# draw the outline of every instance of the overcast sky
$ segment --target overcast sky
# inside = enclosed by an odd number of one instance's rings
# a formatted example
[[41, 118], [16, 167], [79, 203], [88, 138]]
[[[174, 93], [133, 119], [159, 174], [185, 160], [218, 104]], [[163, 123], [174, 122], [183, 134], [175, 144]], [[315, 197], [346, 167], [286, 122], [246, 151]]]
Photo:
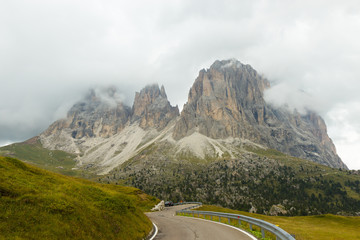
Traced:
[[22, 141], [38, 134], [56, 119], [65, 116], [67, 110], [91, 87], [114, 85], [122, 91], [125, 103], [131, 104], [135, 92], [147, 84], [156, 82], [164, 85], [171, 103], [180, 107], [186, 102], [188, 92], [200, 69], [207, 68], [217, 59], [235, 58], [243, 63], [251, 65], [271, 81], [273, 88], [266, 93], [267, 100], [278, 105], [287, 104], [302, 111], [306, 109], [316, 110], [326, 120], [330, 137], [334, 141], [340, 156], [350, 169], [360, 169], [360, 160], [358, 152], [360, 145], [360, 1], [302, 0], [268, 0], [201, 1], [183, 0], [146, 1], [66, 0], [0, 0], [0, 145], [16, 141]]

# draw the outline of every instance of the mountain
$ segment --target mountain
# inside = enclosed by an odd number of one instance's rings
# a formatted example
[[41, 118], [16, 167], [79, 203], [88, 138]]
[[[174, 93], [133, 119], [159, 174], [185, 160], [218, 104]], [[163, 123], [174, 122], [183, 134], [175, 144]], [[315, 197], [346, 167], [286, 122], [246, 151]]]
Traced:
[[250, 65], [244, 65], [234, 59], [224, 61], [217, 61], [207, 70], [201, 70], [194, 84], [190, 90], [188, 100], [175, 127], [173, 136], [176, 140], [197, 132], [213, 139], [239, 138], [249, 140], [267, 147], [275, 149], [293, 156], [310, 160], [333, 167], [342, 168], [347, 168], [337, 154], [333, 143], [327, 134], [326, 125], [322, 118], [312, 111], [303, 116], [296, 112], [292, 113], [287, 110], [275, 108], [265, 102], [264, 91], [270, 87], [269, 82], [255, 71]]
[[157, 84], [147, 86], [135, 95], [134, 103], [132, 108], [126, 106], [115, 97], [118, 95], [114, 88], [107, 89], [98, 94], [92, 90], [84, 100], [74, 105], [69, 111], [66, 119], [58, 120], [39, 136], [39, 140], [44, 148], [52, 150], [58, 150], [77, 155], [76, 159], [79, 168], [88, 169], [97, 173], [105, 173], [122, 163], [126, 161], [135, 154], [141, 145], [147, 146], [170, 124], [168, 123], [175, 120], [179, 114], [178, 106], [172, 107], [167, 99], [164, 87], [159, 88]]
[[[70, 109], [66, 118], [57, 121], [37, 137], [29, 141], [0, 148], [0, 154], [15, 156], [32, 163], [39, 153], [47, 159], [47, 167], [60, 172], [60, 170], [72, 171], [79, 176], [99, 174], [97, 180], [101, 182], [126, 183], [139, 188], [160, 198], [171, 198], [175, 200], [198, 200], [246, 209], [255, 207], [266, 212], [274, 205], [288, 203], [285, 207], [289, 214], [297, 214], [341, 211], [354, 212], [360, 209], [346, 206], [360, 199], [356, 186], [358, 175], [350, 171], [337, 155], [335, 147], [327, 133], [325, 122], [317, 113], [309, 111], [305, 114], [276, 107], [265, 101], [264, 92], [271, 87], [268, 81], [249, 65], [245, 65], [234, 59], [220, 61], [216, 61], [207, 69], [201, 70], [189, 92], [188, 100], [180, 114], [178, 107], [171, 106], [163, 86], [149, 85], [136, 94], [132, 108], [122, 103], [120, 95], [115, 88], [92, 91], [82, 100]], [[332, 191], [337, 193], [333, 196], [327, 196], [322, 208], [313, 203], [317, 199]], [[301, 200], [311, 205], [309, 209], [303, 208]], [[274, 194], [269, 192], [274, 188], [281, 188]], [[337, 201], [341, 202], [341, 206], [335, 207]], [[74, 166], [68, 163], [74, 159]], [[36, 161], [39, 166], [45, 162]], [[286, 194], [287, 189], [294, 195]], [[319, 186], [316, 181], [323, 181]], [[251, 192], [250, 188], [258, 189]], [[303, 170], [307, 166], [307, 172]]]
[[189, 92], [188, 100], [179, 116], [179, 109], [170, 105], [164, 87], [159, 88], [156, 84], [147, 86], [136, 94], [132, 108], [128, 107], [116, 98], [117, 94], [115, 87], [107, 89], [100, 94], [92, 90], [84, 100], [74, 105], [69, 111], [66, 119], [58, 120], [40, 135], [40, 140], [45, 149], [60, 150], [77, 155], [78, 166], [88, 168], [98, 173], [106, 173], [135, 156], [143, 149], [153, 143], [166, 142], [172, 145], [175, 155], [190, 154], [203, 159], [207, 156], [212, 158], [228, 154], [232, 157], [236, 157], [242, 150], [243, 145], [258, 145], [265, 148], [275, 149], [292, 156], [310, 160], [328, 166], [347, 169], [346, 165], [341, 161], [331, 140], [327, 134], [326, 125], [322, 118], [314, 112], [309, 112], [305, 115], [285, 109], [276, 108], [266, 102], [264, 98], [264, 91], [270, 87], [270, 83], [249, 65], [245, 65], [236, 60], [230, 60], [216, 61], [210, 68], [201, 70]]

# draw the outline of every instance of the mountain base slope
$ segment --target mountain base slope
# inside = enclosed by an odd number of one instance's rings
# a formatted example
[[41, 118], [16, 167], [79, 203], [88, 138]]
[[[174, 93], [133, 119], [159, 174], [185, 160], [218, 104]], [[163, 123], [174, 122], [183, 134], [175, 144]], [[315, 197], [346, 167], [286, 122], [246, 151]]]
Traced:
[[7, 157], [0, 157], [0, 226], [1, 238], [8, 239], [144, 239], [153, 227], [149, 219], [143, 214], [143, 210], [148, 210], [156, 203], [156, 199], [145, 194], [138, 189], [111, 185], [103, 185], [84, 180], [64, 176], [48, 172], [29, 165], [15, 159]]

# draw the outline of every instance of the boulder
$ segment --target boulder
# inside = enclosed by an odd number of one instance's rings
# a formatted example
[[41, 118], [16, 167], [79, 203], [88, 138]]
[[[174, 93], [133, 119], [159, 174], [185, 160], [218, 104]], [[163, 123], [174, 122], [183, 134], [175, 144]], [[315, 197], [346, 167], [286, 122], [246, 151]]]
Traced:
[[150, 210], [153, 211], [163, 211], [165, 207], [164, 200], [160, 201], [156, 206], [155, 204], [155, 207]]

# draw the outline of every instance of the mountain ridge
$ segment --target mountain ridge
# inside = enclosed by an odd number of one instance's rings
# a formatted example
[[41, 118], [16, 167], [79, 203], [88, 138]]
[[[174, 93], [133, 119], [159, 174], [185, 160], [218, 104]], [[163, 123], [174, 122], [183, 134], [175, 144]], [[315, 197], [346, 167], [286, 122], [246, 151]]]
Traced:
[[60, 150], [77, 155], [76, 159], [78, 167], [87, 169], [97, 173], [105, 174], [135, 156], [147, 146], [165, 141], [171, 145], [172, 151], [180, 159], [183, 154], [192, 155], [204, 159], [208, 157], [213, 159], [220, 158], [225, 154], [231, 157], [235, 157], [245, 151], [243, 146], [247, 145], [263, 148], [272, 148], [293, 156], [303, 158], [329, 166], [339, 168], [348, 169], [338, 156], [334, 145], [327, 134], [325, 122], [320, 116], [313, 112], [302, 115], [296, 111], [292, 113], [285, 109], [276, 108], [266, 102], [264, 98], [264, 91], [270, 88], [270, 82], [249, 65], [243, 64], [235, 59], [221, 61], [217, 60], [207, 69], [200, 70], [199, 74], [189, 91], [188, 100], [180, 114], [177, 106], [172, 106], [168, 100], [164, 87], [157, 84], [147, 85], [140, 92], [136, 92], [132, 108], [119, 101], [117, 90], [113, 87], [105, 90], [102, 97], [92, 89], [83, 100], [73, 105], [65, 119], [61, 119], [51, 124], [49, 128], [39, 135], [40, 143], [46, 148], [52, 150]]
[[[223, 147], [224, 151], [214, 145], [225, 146], [221, 142], [229, 138], [236, 138], [239, 142], [247, 140], [254, 144], [269, 148], [273, 148], [290, 155], [310, 160], [333, 167], [348, 169], [337, 155], [335, 147], [328, 135], [325, 123], [321, 117], [313, 112], [309, 112], [305, 115], [274, 107], [266, 102], [264, 98], [264, 90], [271, 88], [268, 80], [259, 74], [249, 65], [245, 65], [234, 59], [229, 60], [215, 61], [209, 68], [201, 70], [189, 92], [188, 100], [180, 114], [177, 106], [173, 107], [168, 100], [164, 86], [160, 87], [156, 84], [148, 85], [135, 95], [133, 106], [129, 107], [118, 101], [115, 106], [110, 106], [104, 102], [96, 95], [95, 91], [91, 91], [84, 101], [77, 103], [69, 110], [67, 118], [56, 122], [40, 135], [41, 141], [46, 148], [61, 150], [77, 154], [80, 165], [85, 161], [108, 169], [124, 162], [136, 155], [138, 147], [131, 145], [131, 149], [126, 149], [128, 143], [121, 135], [132, 138], [128, 135], [132, 132], [142, 139], [131, 143], [140, 145], [144, 138], [151, 142], [155, 139], [160, 140], [164, 129], [172, 129], [171, 137], [167, 134], [167, 139], [178, 148], [184, 148], [184, 140], [177, 144], [183, 138], [189, 139], [196, 132], [195, 141], [200, 138], [209, 144], [202, 144], [217, 148], [215, 155], [227, 152], [233, 157], [233, 147]], [[100, 159], [102, 154], [90, 157], [89, 152], [97, 152], [95, 148], [103, 149], [103, 160], [84, 160], [87, 158]], [[110, 88], [107, 92], [109, 98], [116, 96], [116, 89]], [[99, 146], [105, 142], [112, 142], [108, 139], [114, 139], [115, 143], [106, 148]], [[198, 156], [203, 157], [207, 154], [198, 150], [193, 152]], [[117, 151], [120, 155], [124, 148], [128, 154], [124, 154], [120, 157], [115, 157]], [[116, 151], [109, 150], [113, 146], [121, 142]], [[205, 140], [200, 134], [215, 141]], [[110, 160], [109, 151], [115, 156]], [[189, 146], [190, 151], [197, 147]], [[218, 144], [209, 143], [214, 141]]]

